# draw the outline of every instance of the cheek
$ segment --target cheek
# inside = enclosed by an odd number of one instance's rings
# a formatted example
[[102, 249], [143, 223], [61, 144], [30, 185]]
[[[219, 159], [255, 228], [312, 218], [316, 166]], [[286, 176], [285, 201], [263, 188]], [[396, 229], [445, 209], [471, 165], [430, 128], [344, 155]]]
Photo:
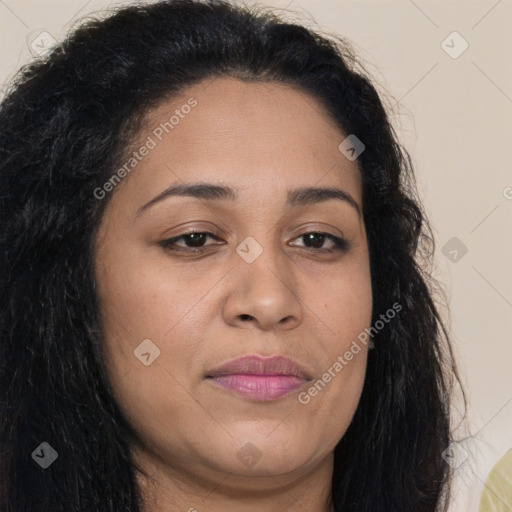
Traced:
[[315, 340], [322, 344], [322, 367], [309, 387], [298, 396], [298, 401], [317, 425], [333, 442], [340, 439], [348, 427], [358, 405], [365, 377], [368, 345], [367, 329], [371, 326], [372, 310], [372, 293], [370, 273], [364, 257], [343, 269], [330, 280], [323, 280], [322, 288], [311, 289], [309, 304], [312, 310], [320, 312], [316, 318], [316, 331], [323, 334]]
[[103, 331], [106, 336], [106, 344], [112, 338], [118, 338], [125, 351], [129, 348], [127, 355], [131, 354], [138, 343], [147, 338], [158, 340], [171, 337], [173, 331], [185, 324], [190, 324], [193, 318], [195, 326], [200, 329], [201, 300], [209, 289], [213, 288], [218, 279], [216, 275], [202, 275], [200, 280], [197, 273], [183, 272], [171, 266], [163, 268], [161, 262], [157, 263], [139, 258], [128, 258], [125, 253], [124, 258], [98, 266], [97, 293], [103, 318]]
[[312, 310], [319, 312], [318, 316], [324, 325], [323, 329], [326, 333], [325, 339], [328, 343], [330, 356], [336, 355], [340, 351], [347, 347], [353, 339], [370, 326], [372, 315], [372, 289], [369, 265], [367, 255], [362, 252], [359, 256], [351, 259], [331, 273], [328, 278], [322, 277], [321, 281], [310, 283], [311, 290], [307, 295]]
[[[185, 279], [184, 275], [153, 263], [142, 255], [130, 252], [129, 247], [113, 248], [99, 256], [96, 271], [97, 293], [101, 315], [101, 330], [103, 334], [103, 353], [110, 381], [119, 402], [132, 405], [135, 411], [142, 406], [141, 417], [148, 417], [146, 413], [163, 401], [172, 407], [174, 395], [169, 396], [169, 389], [177, 389], [169, 368], [181, 383], [193, 367], [194, 357], [190, 333], [191, 323], [199, 318], [201, 307], [200, 300], [204, 293], [203, 286]], [[194, 335], [202, 329], [196, 323]], [[143, 405], [140, 397], [145, 397]]]
[[159, 265], [139, 264], [127, 258], [117, 260], [115, 267], [112, 263], [98, 266], [97, 292], [102, 313], [103, 347], [108, 376], [117, 403], [126, 419], [141, 439], [150, 439], [158, 444], [167, 446], [178, 457], [183, 450], [182, 441], [196, 419], [198, 424], [204, 423], [204, 410], [190, 397], [189, 381], [194, 372], [197, 356], [197, 342], [205, 331], [208, 322], [201, 299], [218, 280], [214, 275], [210, 281], [206, 276], [199, 282], [191, 282], [190, 276], [168, 269], [165, 273]]

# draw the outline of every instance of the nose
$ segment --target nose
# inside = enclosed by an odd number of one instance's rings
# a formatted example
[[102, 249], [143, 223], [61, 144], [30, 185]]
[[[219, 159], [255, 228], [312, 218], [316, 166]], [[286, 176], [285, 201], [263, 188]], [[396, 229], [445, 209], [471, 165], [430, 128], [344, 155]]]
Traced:
[[272, 248], [269, 244], [251, 264], [235, 253], [235, 268], [229, 274], [229, 294], [224, 304], [223, 315], [227, 324], [241, 328], [258, 328], [265, 331], [276, 330], [292, 330], [302, 323], [303, 317], [303, 307], [298, 294], [298, 276], [286, 255], [278, 248]]

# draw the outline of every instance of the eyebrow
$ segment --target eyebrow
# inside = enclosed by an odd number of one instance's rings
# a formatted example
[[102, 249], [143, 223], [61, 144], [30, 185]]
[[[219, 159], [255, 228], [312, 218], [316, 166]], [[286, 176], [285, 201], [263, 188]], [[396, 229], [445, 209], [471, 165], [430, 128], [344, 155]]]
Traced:
[[[136, 217], [156, 204], [170, 197], [177, 196], [187, 196], [199, 199], [212, 200], [228, 200], [233, 201], [238, 198], [237, 192], [232, 188], [228, 186], [219, 185], [212, 183], [201, 182], [197, 183], [172, 185], [145, 204], [137, 211]], [[361, 212], [359, 206], [349, 193], [336, 187], [303, 187], [290, 190], [287, 195], [286, 205], [293, 207], [315, 204], [332, 199], [336, 199], [344, 202], [348, 204], [356, 210], [357, 214], [361, 217]]]

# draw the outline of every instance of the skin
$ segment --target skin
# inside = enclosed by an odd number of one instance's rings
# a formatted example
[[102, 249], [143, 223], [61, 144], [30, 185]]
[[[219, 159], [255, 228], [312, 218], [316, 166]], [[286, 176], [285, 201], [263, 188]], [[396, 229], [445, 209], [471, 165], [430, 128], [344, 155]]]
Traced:
[[[307, 405], [299, 402], [297, 393], [309, 390], [311, 383], [275, 401], [257, 402], [217, 387], [204, 377], [208, 371], [233, 358], [246, 354], [285, 355], [305, 367], [316, 382], [345, 353], [359, 333], [370, 326], [372, 305], [368, 248], [363, 218], [349, 202], [333, 199], [295, 207], [285, 206], [288, 191], [298, 187], [338, 187], [350, 195], [362, 212], [362, 184], [358, 167], [337, 149], [345, 137], [316, 98], [280, 83], [247, 83], [231, 78], [217, 78], [189, 87], [149, 112], [135, 148], [139, 148], [156, 128], [192, 97], [199, 102], [160, 142], [151, 150], [111, 194], [96, 240], [95, 275], [102, 325], [104, 355], [115, 398], [136, 433], [132, 448], [135, 461], [147, 476], [137, 476], [145, 501], [144, 512], [176, 511], [251, 512], [298, 510], [329, 512], [332, 508], [330, 493], [334, 447], [346, 431], [357, 407], [365, 376], [367, 350], [365, 346]], [[137, 214], [139, 209], [171, 185], [193, 182], [206, 181], [233, 187], [239, 196], [236, 200], [170, 196]], [[204, 237], [203, 254], [186, 256], [195, 243], [185, 236], [174, 243], [183, 250], [175, 253], [159, 243], [195, 229], [214, 233], [219, 238]], [[161, 354], [147, 367], [133, 353], [144, 339], [151, 339]], [[251, 264], [244, 260], [235, 249], [250, 235], [264, 250]], [[349, 244], [347, 251], [335, 251], [331, 240], [312, 242], [302, 235], [316, 231], [344, 238]], [[256, 463], [243, 464], [237, 454], [250, 450]]]

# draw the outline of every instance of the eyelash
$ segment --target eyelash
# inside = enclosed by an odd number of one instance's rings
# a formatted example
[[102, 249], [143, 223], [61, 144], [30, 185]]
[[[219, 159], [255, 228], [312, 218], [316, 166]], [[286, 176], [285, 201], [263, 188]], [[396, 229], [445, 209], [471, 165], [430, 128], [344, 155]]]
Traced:
[[[195, 254], [203, 253], [207, 251], [209, 247], [222, 244], [213, 244], [208, 246], [198, 247], [172, 247], [175, 243], [181, 239], [185, 239], [188, 235], [197, 234], [202, 234], [217, 240], [220, 239], [212, 233], [207, 231], [191, 231], [180, 235], [160, 242], [160, 245], [165, 249], [172, 252], [185, 252]], [[323, 253], [346, 252], [350, 247], [349, 243], [344, 239], [340, 238], [328, 233], [317, 231], [310, 231], [300, 235], [295, 238], [300, 238], [310, 234], [321, 235], [330, 240], [334, 243], [334, 247], [330, 249], [319, 249], [304, 247], [307, 250], [316, 253]]]

